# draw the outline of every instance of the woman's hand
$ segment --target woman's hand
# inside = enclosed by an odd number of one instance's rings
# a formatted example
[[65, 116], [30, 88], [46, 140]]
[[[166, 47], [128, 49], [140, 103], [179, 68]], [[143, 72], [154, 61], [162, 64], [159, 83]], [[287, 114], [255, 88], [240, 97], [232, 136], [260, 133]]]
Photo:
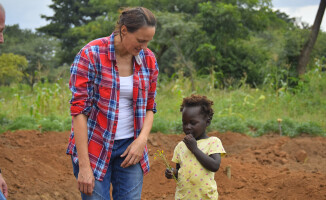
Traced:
[[95, 184], [95, 179], [93, 173], [93, 172], [90, 166], [88, 167], [81, 167], [79, 168], [78, 179], [78, 187], [79, 191], [87, 195], [91, 195], [93, 191]]
[[184, 139], [183, 140], [183, 141], [186, 145], [188, 149], [192, 152], [194, 152], [197, 148], [197, 142], [195, 138], [194, 139], [193, 135], [189, 134], [187, 135], [186, 135]]
[[125, 160], [122, 162], [121, 167], [126, 168], [132, 165], [134, 165], [138, 163], [142, 157], [144, 150], [145, 146], [147, 143], [147, 139], [144, 138], [140, 136], [130, 144], [121, 156], [121, 157], [125, 157], [126, 156]]

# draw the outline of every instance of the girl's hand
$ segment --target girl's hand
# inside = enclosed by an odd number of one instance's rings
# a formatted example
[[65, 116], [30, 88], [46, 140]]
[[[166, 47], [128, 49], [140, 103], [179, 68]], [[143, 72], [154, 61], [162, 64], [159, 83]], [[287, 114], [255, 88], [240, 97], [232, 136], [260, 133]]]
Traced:
[[195, 138], [194, 139], [193, 135], [189, 134], [187, 135], [186, 135], [184, 139], [183, 140], [183, 141], [186, 145], [188, 149], [192, 152], [197, 149], [197, 142]]
[[121, 157], [125, 157], [126, 156], [125, 160], [122, 162], [121, 167], [126, 168], [132, 165], [134, 165], [138, 163], [142, 157], [145, 147], [147, 143], [147, 140], [142, 138], [143, 137], [138, 137], [137, 139], [132, 142], [121, 156]]
[[165, 177], [169, 179], [172, 179], [173, 178], [174, 170], [173, 168], [169, 169], [170, 168], [166, 168], [165, 173]]
[[93, 172], [90, 166], [88, 167], [81, 167], [79, 168], [78, 179], [78, 187], [79, 191], [86, 194], [87, 195], [91, 195], [93, 191], [95, 184], [95, 179], [93, 173]]

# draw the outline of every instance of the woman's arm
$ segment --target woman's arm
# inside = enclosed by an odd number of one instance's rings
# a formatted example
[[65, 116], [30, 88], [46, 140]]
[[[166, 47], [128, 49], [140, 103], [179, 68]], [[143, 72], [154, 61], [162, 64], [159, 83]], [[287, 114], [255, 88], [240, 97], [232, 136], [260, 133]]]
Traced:
[[125, 168], [138, 163], [142, 157], [144, 150], [145, 147], [147, 143], [148, 137], [150, 133], [153, 123], [154, 118], [154, 114], [152, 110], [147, 110], [143, 126], [139, 135], [128, 147], [125, 151], [121, 156], [121, 157], [125, 157], [126, 156], [125, 160], [122, 162], [121, 167]]
[[215, 172], [219, 170], [221, 160], [221, 156], [219, 153], [208, 155], [201, 151], [197, 146], [197, 142], [195, 138], [190, 134], [188, 136], [187, 134], [183, 141], [191, 152], [194, 154], [197, 159], [204, 167], [210, 171]]
[[95, 179], [91, 168], [90, 163], [88, 152], [88, 147], [87, 122], [87, 118], [88, 117], [83, 114], [79, 114], [79, 115], [73, 117], [73, 125], [75, 141], [76, 146], [78, 155], [79, 163], [78, 185], [78, 189], [82, 192], [88, 195], [92, 194], [95, 183]]

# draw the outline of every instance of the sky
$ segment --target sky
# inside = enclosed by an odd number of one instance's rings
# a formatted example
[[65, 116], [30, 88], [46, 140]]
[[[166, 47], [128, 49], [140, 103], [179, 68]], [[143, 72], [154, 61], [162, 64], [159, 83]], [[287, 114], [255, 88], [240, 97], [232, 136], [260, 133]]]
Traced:
[[[47, 16], [53, 16], [53, 11], [48, 7], [52, 2], [52, 0], [0, 0], [0, 2], [6, 10], [6, 25], [19, 24], [20, 28], [26, 29], [30, 29], [35, 30], [35, 28], [38, 28], [47, 24], [48, 22], [40, 17], [42, 13]], [[295, 17], [300, 21], [305, 22], [311, 25], [313, 24], [318, 8], [320, 0], [272, 0], [273, 8], [275, 10], [279, 10], [286, 13], [291, 17]], [[322, 22], [321, 29], [326, 32], [326, 19], [325, 14]]]

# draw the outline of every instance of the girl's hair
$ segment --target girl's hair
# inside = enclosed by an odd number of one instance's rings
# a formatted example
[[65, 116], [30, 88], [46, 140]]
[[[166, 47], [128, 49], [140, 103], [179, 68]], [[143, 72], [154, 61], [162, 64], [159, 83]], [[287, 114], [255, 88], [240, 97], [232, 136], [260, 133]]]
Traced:
[[134, 8], [127, 8], [123, 10], [116, 25], [115, 30], [115, 35], [120, 34], [121, 34], [121, 28], [124, 24], [127, 28], [127, 31], [131, 33], [132, 33], [145, 26], [156, 27], [156, 19], [154, 15], [151, 11], [146, 8], [142, 7], [136, 7]]
[[214, 114], [213, 108], [212, 110], [213, 101], [209, 100], [206, 96], [197, 95], [193, 94], [189, 97], [184, 98], [180, 108], [180, 112], [182, 112], [184, 108], [185, 107], [189, 107], [200, 106], [201, 108], [201, 114], [202, 114], [208, 117], [209, 122], [211, 122], [212, 119]]

